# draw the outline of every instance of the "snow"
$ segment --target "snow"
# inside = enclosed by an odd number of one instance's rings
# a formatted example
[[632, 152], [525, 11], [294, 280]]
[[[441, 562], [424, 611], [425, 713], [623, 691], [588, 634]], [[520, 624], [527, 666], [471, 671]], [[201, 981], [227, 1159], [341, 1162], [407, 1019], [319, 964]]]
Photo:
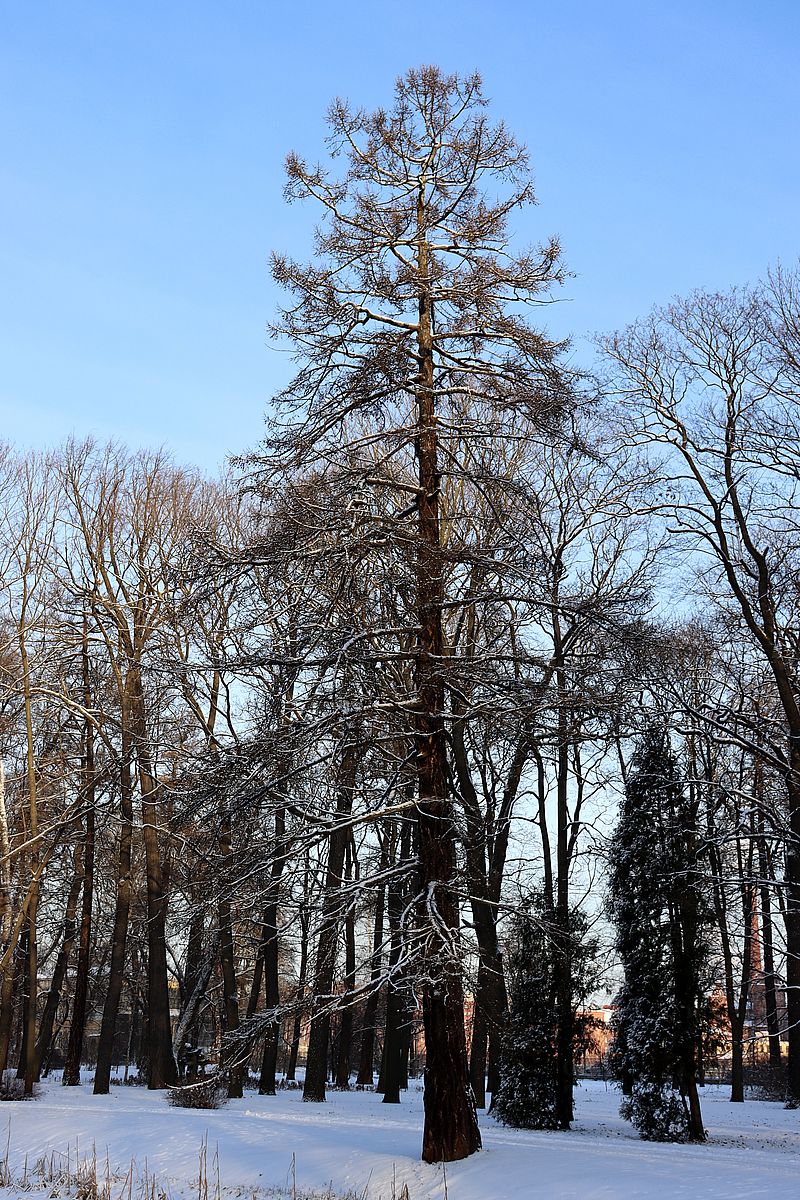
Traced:
[[[588, 1081], [576, 1089], [576, 1124], [571, 1132], [532, 1132], [507, 1129], [482, 1112], [483, 1152], [445, 1168], [421, 1164], [422, 1092], [414, 1083], [400, 1105], [386, 1106], [372, 1092], [331, 1093], [326, 1105], [304, 1104], [299, 1091], [285, 1091], [273, 1098], [250, 1094], [214, 1112], [170, 1108], [164, 1095], [136, 1087], [115, 1086], [108, 1097], [93, 1097], [89, 1084], [67, 1090], [48, 1080], [37, 1101], [0, 1105], [0, 1156], [4, 1147], [6, 1122], [10, 1118], [10, 1165], [19, 1179], [26, 1154], [30, 1172], [37, 1158], [53, 1153], [86, 1156], [95, 1147], [101, 1175], [107, 1152], [113, 1176], [112, 1200], [129, 1195], [123, 1180], [133, 1158], [139, 1181], [146, 1170], [174, 1200], [198, 1197], [198, 1153], [207, 1135], [209, 1194], [214, 1195], [214, 1153], [218, 1148], [223, 1198], [238, 1196], [255, 1200], [292, 1195], [293, 1155], [298, 1197], [313, 1192], [347, 1193], [370, 1200], [390, 1200], [406, 1182], [411, 1200], [526, 1200], [531, 1197], [629, 1200], [644, 1197], [744, 1200], [749, 1197], [796, 1198], [800, 1193], [800, 1111], [787, 1111], [779, 1104], [753, 1101], [731, 1106], [723, 1088], [709, 1087], [702, 1092], [704, 1118], [711, 1140], [702, 1146], [652, 1144], [641, 1141], [617, 1113], [619, 1094], [611, 1085]], [[21, 1194], [18, 1186], [0, 1189], [0, 1197]]]

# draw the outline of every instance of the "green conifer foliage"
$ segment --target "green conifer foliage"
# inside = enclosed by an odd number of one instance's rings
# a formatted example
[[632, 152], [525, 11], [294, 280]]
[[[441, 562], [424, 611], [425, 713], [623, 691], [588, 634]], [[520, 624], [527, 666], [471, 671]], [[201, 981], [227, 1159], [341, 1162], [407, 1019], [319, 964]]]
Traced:
[[576, 1048], [584, 1045], [588, 1037], [587, 1018], [579, 1012], [596, 981], [597, 939], [589, 935], [589, 923], [583, 911], [574, 908], [570, 915], [570, 928], [567, 938], [552, 923], [552, 914], [542, 896], [534, 896], [514, 921], [507, 953], [507, 967], [510, 984], [510, 1013], [503, 1037], [500, 1063], [501, 1081], [493, 1103], [493, 1113], [504, 1123], [518, 1128], [555, 1129], [560, 1127], [557, 1104], [557, 1062], [558, 1046], [557, 961], [560, 954], [570, 957], [574, 1016], [572, 1026]]
[[626, 1093], [621, 1110], [645, 1139], [665, 1141], [698, 1141], [704, 1138], [696, 1078], [696, 1057], [702, 1034], [704, 1005], [702, 983], [706, 958], [704, 897], [698, 861], [696, 808], [684, 785], [665, 730], [653, 728], [644, 736], [634, 756], [618, 824], [611, 846], [609, 910], [616, 927], [616, 946], [625, 972], [615, 1019], [616, 1039], [612, 1063]]

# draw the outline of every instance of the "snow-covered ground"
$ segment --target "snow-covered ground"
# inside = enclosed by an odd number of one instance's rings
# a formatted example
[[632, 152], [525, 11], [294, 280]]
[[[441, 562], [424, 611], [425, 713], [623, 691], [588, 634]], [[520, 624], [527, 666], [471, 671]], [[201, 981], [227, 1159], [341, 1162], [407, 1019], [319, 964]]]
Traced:
[[[298, 1197], [313, 1192], [388, 1200], [407, 1184], [410, 1200], [523, 1200], [539, 1197], [612, 1198], [654, 1197], [741, 1200], [754, 1196], [778, 1200], [800, 1197], [800, 1111], [787, 1111], [779, 1104], [753, 1101], [731, 1106], [724, 1089], [706, 1088], [701, 1099], [710, 1143], [702, 1146], [673, 1146], [641, 1142], [617, 1113], [619, 1095], [613, 1087], [591, 1081], [577, 1087], [576, 1124], [570, 1133], [540, 1133], [507, 1129], [482, 1113], [484, 1151], [444, 1170], [419, 1162], [423, 1097], [415, 1084], [399, 1106], [383, 1105], [374, 1093], [331, 1093], [326, 1105], [303, 1104], [300, 1092], [286, 1091], [271, 1099], [251, 1094], [214, 1112], [170, 1108], [163, 1094], [118, 1085], [108, 1097], [92, 1097], [89, 1085], [64, 1090], [53, 1080], [44, 1084], [37, 1102], [0, 1104], [0, 1156], [5, 1145], [5, 1126], [10, 1117], [10, 1163], [19, 1181], [27, 1154], [29, 1189], [41, 1195], [53, 1194], [52, 1187], [37, 1184], [34, 1165], [44, 1155], [51, 1163], [70, 1149], [70, 1160], [96, 1153], [101, 1177], [107, 1153], [113, 1175], [112, 1200], [141, 1196], [144, 1169], [159, 1185], [149, 1196], [198, 1197], [198, 1151], [207, 1135], [210, 1200], [215, 1192], [215, 1151], [218, 1146], [222, 1197], [254, 1198], [293, 1196], [293, 1161]], [[131, 1188], [122, 1181], [134, 1159], [137, 1183]], [[20, 1185], [0, 1190], [0, 1197], [20, 1193]]]

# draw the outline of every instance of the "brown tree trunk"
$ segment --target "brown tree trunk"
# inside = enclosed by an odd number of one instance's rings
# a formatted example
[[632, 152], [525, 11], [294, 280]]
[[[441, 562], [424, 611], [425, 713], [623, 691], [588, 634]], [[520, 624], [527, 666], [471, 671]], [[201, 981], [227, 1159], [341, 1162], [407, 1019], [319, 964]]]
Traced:
[[[17, 1079], [25, 1081], [26, 1069], [29, 1058], [27, 1050], [31, 1027], [30, 1015], [31, 1005], [30, 971], [31, 967], [31, 961], [29, 949], [30, 931], [27, 921], [21, 933], [20, 942], [22, 959], [20, 976], [21, 988], [18, 1058], [16, 1075]], [[26, 1084], [25, 1089], [25, 1095], [32, 1094], [32, 1084], [29, 1092]]]
[[341, 762], [336, 812], [336, 826], [329, 836], [328, 863], [326, 873], [324, 906], [319, 935], [313, 987], [313, 1006], [303, 1096], [304, 1101], [321, 1102], [325, 1100], [330, 1034], [330, 1013], [333, 1000], [332, 992], [336, 958], [337, 938], [341, 917], [341, 889], [346, 845], [352, 834], [347, 823], [352, 811], [357, 765], [356, 746], [351, 743], [345, 746]]
[[405, 1007], [402, 996], [404, 984], [397, 970], [401, 949], [401, 936], [400, 921], [405, 899], [403, 865], [409, 861], [411, 849], [411, 827], [407, 821], [402, 825], [393, 878], [389, 881], [387, 911], [390, 936], [389, 962], [383, 1047], [380, 1073], [377, 1090], [383, 1093], [383, 1103], [399, 1103], [402, 1071], [403, 1040], [400, 1027], [405, 1015]]
[[[204, 947], [206, 911], [200, 900], [197, 889], [193, 888], [190, 895], [195, 907], [190, 922], [187, 944], [186, 968], [184, 973], [181, 1010], [173, 1041], [173, 1053], [182, 1075], [191, 1059], [186, 1050], [187, 1042], [194, 1053], [197, 1049], [199, 1018], [200, 1009], [212, 976], [218, 948]], [[196, 1069], [196, 1055], [193, 1060]]]
[[230, 1040], [226, 1043], [226, 1036], [235, 1033], [239, 1027], [238, 987], [236, 974], [230, 897], [232, 852], [230, 816], [224, 801], [221, 810], [220, 854], [222, 865], [222, 883], [218, 909], [219, 921], [219, 946], [220, 962], [223, 985], [223, 1002], [222, 1007], [224, 1026], [220, 1064], [228, 1079], [228, 1098], [239, 1098], [243, 1097], [243, 1078], [245, 1064], [240, 1061], [241, 1053]]
[[121, 698], [120, 832], [118, 859], [116, 899], [108, 982], [99, 1037], [93, 1094], [105, 1094], [109, 1093], [115, 1035], [124, 979], [124, 972], [132, 892], [131, 870], [133, 826], [133, 787], [131, 775], [132, 748], [130, 735], [127, 691], [126, 687]]
[[297, 1001], [297, 1009], [294, 1020], [289, 1059], [286, 1072], [286, 1079], [294, 1081], [296, 1077], [296, 1071], [302, 1025], [302, 1005], [305, 989], [308, 960], [308, 918], [307, 913], [301, 913], [301, 922], [300, 958], [298, 978]]
[[793, 730], [789, 739], [790, 769], [787, 778], [789, 798], [789, 835], [786, 856], [786, 902], [784, 916], [786, 939], [786, 989], [788, 1028], [788, 1052], [787, 1069], [789, 1094], [795, 1102], [800, 1103], [800, 731]]
[[0, 1083], [2, 1082], [8, 1063], [15, 1003], [14, 999], [16, 990], [15, 985], [18, 981], [18, 947], [11, 960], [7, 964], [4, 972], [0, 989]]
[[[556, 672], [559, 703], [558, 716], [557, 779], [557, 854], [555, 928], [559, 943], [554, 956], [554, 982], [556, 993], [557, 1026], [556, 1035], [556, 1118], [561, 1129], [569, 1129], [573, 1118], [574, 1063], [573, 1058], [573, 997], [569, 897], [569, 823], [568, 800], [569, 752], [566, 701], [566, 673], [560, 667]], [[556, 635], [556, 657], [561, 662], [560, 630]]]
[[[384, 928], [385, 886], [381, 881], [375, 900], [374, 921], [370, 976], [370, 989], [365, 1006], [361, 1034], [357, 1087], [372, 1087], [373, 1078], [375, 1047], [375, 1028], [379, 995], [379, 981], [381, 976], [383, 935]], [[389, 831], [384, 833], [381, 849], [379, 872], [382, 880], [388, 866]]]
[[[352, 1053], [353, 1027], [352, 995], [355, 985], [356, 973], [355, 919], [353, 905], [348, 903], [344, 924], [345, 942], [345, 971], [344, 992], [340, 1004], [341, 1016], [338, 1037], [337, 1053], [336, 1086], [342, 1090], [350, 1090], [350, 1069]], [[345, 867], [345, 880], [349, 883], [353, 880], [354, 866], [354, 853], [352, 833], [347, 844]]]
[[[83, 868], [83, 893], [78, 958], [71, 1025], [62, 1079], [62, 1085], [71, 1086], [80, 1084], [80, 1068], [86, 1019], [90, 964], [95, 844], [95, 780], [94, 729], [91, 721], [87, 718], [84, 733], [84, 786], [86, 811]], [[84, 617], [82, 658], [83, 662], [84, 706], [89, 713], [92, 700], [89, 669], [87, 621]]]
[[423, 1015], [426, 1055], [422, 1160], [430, 1163], [463, 1159], [480, 1148], [481, 1142], [474, 1102], [470, 1091], [464, 1024], [463, 988], [460, 957], [454, 943], [458, 935], [458, 913], [451, 887], [455, 866], [455, 830], [447, 780], [447, 746], [444, 723], [445, 703], [442, 617], [444, 590], [439, 511], [440, 489], [433, 352], [433, 307], [430, 292], [431, 268], [426, 233], [426, 181], [419, 182], [417, 217], [419, 302], [417, 343], [418, 372], [415, 452], [418, 470], [418, 542], [416, 559], [417, 651], [414, 674], [417, 702], [418, 847], [421, 891], [420, 918], [425, 934], [426, 954], [423, 968], [428, 979], [423, 988]]
[[147, 731], [144, 694], [139, 665], [134, 663], [130, 669], [131, 685], [131, 712], [141, 794], [143, 830], [146, 860], [148, 957], [147, 970], [148, 991], [147, 995], [148, 1089], [157, 1090], [177, 1083], [177, 1069], [173, 1055], [166, 945], [166, 921], [168, 901], [164, 885], [164, 875], [159, 831], [163, 809], [163, 791], [154, 774]]
[[264, 950], [263, 955], [266, 1011], [273, 1013], [266, 1035], [259, 1081], [259, 1095], [275, 1095], [277, 1082], [276, 1077], [281, 1021], [277, 1013], [280, 1002], [279, 975], [278, 910], [277, 903], [273, 901], [267, 907], [264, 918]]
[[491, 1091], [496, 1087], [496, 1061], [498, 1048], [507, 1013], [508, 1004], [505, 981], [497, 938], [496, 917], [502, 886], [511, 815], [523, 767], [528, 755], [527, 737], [522, 739], [517, 747], [495, 827], [492, 831], [490, 854], [489, 832], [482, 817], [468, 763], [462, 723], [457, 722], [452, 731], [453, 756], [465, 818], [464, 850], [469, 881], [472, 918], [479, 951], [479, 966], [476, 990], [473, 1000], [473, 1019], [470, 1055], [470, 1080], [477, 1107], [484, 1108], [486, 1103], [487, 1041], [493, 1043]]
[[758, 847], [760, 883], [759, 887], [764, 979], [765, 1012], [768, 1034], [770, 1065], [774, 1068], [780, 1068], [782, 1064], [775, 967], [774, 962], [774, 947], [770, 882], [771, 876], [764, 833], [763, 814], [760, 814]]
[[[270, 876], [269, 897], [262, 928], [260, 961], [263, 965], [266, 1009], [273, 1014], [266, 1033], [259, 1083], [259, 1095], [274, 1095], [276, 1091], [277, 1062], [282, 1022], [278, 1012], [280, 1000], [278, 916], [281, 878], [289, 849], [286, 834], [286, 807], [281, 802], [276, 808], [274, 820], [274, 844]], [[284, 763], [279, 771], [280, 777], [286, 777], [289, 769], [288, 763]]]
[[90, 964], [94, 865], [95, 823], [94, 796], [92, 796], [86, 817], [86, 827], [83, 872], [84, 879], [80, 933], [73, 1010], [65, 1064], [62, 1079], [64, 1085], [77, 1085], [80, 1081], [80, 1068], [86, 1019]]
[[[686, 1030], [696, 1026], [695, 1012], [698, 1001], [694, 957], [698, 936], [698, 902], [696, 892], [692, 886], [678, 886], [671, 912], [670, 928], [672, 937], [678, 1028]], [[702, 1142], [705, 1138], [697, 1084], [696, 1041], [692, 1036], [681, 1048], [681, 1059], [679, 1067], [679, 1084], [681, 1093], [687, 1102], [689, 1113], [689, 1135], [691, 1141]], [[694, 833], [686, 833], [688, 861], [694, 859]]]
[[472, 1026], [470, 1046], [470, 1082], [477, 1109], [486, 1108], [486, 1081], [488, 1038], [488, 1027], [485, 1011], [485, 1003], [486, 983], [484, 969], [481, 962], [478, 972], [478, 978], [473, 1003]]
[[83, 881], [80, 842], [76, 840], [74, 858], [73, 875], [65, 910], [63, 939], [54, 965], [52, 977], [40, 1023], [36, 1046], [36, 1079], [40, 1078], [42, 1065], [50, 1047], [57, 1011], [77, 929], [76, 924], [77, 907]]

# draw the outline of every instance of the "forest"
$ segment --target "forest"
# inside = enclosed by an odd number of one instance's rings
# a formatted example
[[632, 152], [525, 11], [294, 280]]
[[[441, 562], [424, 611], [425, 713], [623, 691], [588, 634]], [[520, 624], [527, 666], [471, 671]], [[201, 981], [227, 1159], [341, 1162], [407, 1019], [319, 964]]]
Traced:
[[[621, 1082], [624, 1112], [645, 1139], [703, 1141], [702, 1081], [716, 1069], [737, 1103], [756, 1085], [793, 1107], [800, 1104], [800, 272], [765, 263], [762, 280], [722, 292], [694, 291], [615, 333], [599, 332], [590, 362], [547, 328], [568, 276], [558, 241], [519, 245], [514, 220], [536, 202], [528, 153], [487, 105], [480, 79], [422, 66], [401, 77], [386, 110], [332, 103], [323, 159], [287, 156], [285, 199], [301, 205], [314, 241], [307, 261], [275, 252], [271, 271], [285, 298], [269, 333], [294, 364], [290, 383], [268, 403], [263, 435], [215, 477], [177, 463], [168, 453], [78, 437], [47, 451], [3, 450], [0, 468], [0, 1079], [7, 1098], [31, 1096], [51, 1071], [102, 1096], [123, 1077], [195, 1106], [296, 1085], [310, 1104], [335, 1090], [375, 1089], [389, 1105], [424, 1071], [423, 1161], [451, 1163], [481, 1148], [477, 1109], [519, 1128], [570, 1129], [576, 1072], [589, 1061]], [[611, 1049], [598, 1048], [598, 1012], [610, 1005]]]

